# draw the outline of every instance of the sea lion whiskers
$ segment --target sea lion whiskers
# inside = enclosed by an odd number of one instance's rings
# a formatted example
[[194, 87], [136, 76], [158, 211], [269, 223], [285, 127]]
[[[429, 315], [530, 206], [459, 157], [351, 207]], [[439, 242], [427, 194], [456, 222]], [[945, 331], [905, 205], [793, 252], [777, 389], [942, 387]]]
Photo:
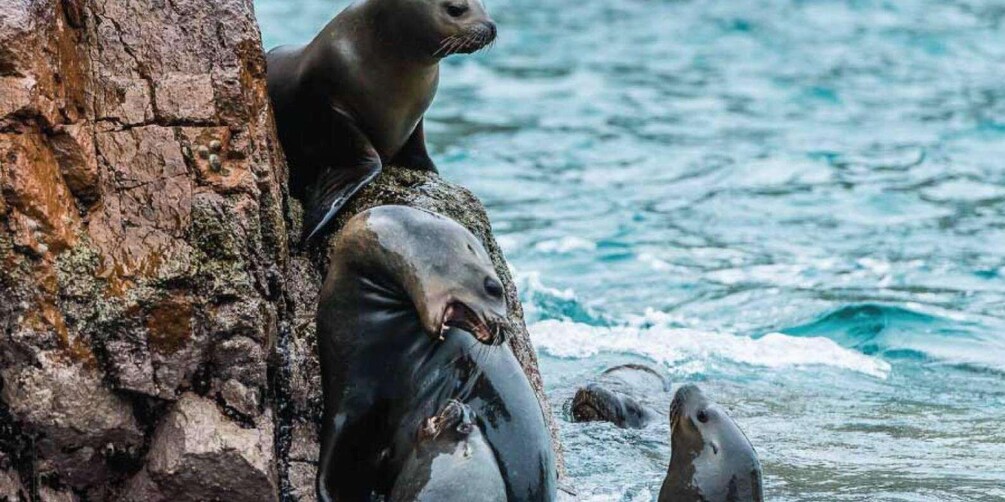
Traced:
[[458, 37], [452, 45], [450, 49], [446, 55], [451, 55], [456, 54], [458, 50], [464, 47], [465, 43], [466, 37]]
[[442, 53], [446, 55], [445, 50], [448, 44], [454, 41], [457, 37], [457, 35], [451, 35], [453, 36], [446, 37], [440, 44], [439, 48], [435, 52], [434, 50], [433, 57], [438, 56]]

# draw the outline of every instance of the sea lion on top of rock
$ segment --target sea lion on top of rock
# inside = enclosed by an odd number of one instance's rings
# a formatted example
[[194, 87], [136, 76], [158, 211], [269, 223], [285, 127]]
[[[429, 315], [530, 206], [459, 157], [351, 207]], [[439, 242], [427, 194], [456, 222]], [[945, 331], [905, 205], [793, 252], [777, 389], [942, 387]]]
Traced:
[[644, 428], [660, 415], [653, 408], [654, 401], [658, 401], [659, 396], [670, 393], [670, 383], [663, 375], [653, 368], [639, 364], [625, 364], [607, 369], [593, 382], [578, 389], [568, 407], [573, 422], [607, 421], [623, 428]]
[[659, 502], [763, 502], [763, 495], [761, 466], [755, 451], [744, 433], [720, 406], [706, 398], [699, 388], [693, 385], [685, 385], [676, 392], [670, 411], [671, 435], [671, 458], [666, 477], [659, 494]]
[[417, 444], [413, 452], [407, 459], [395, 482], [389, 502], [468, 502], [472, 500], [483, 502], [506, 502], [506, 490], [494, 454], [477, 425], [475, 412], [467, 405], [451, 399], [440, 414], [427, 420], [419, 433]]
[[495, 39], [497, 29], [479, 0], [359, 0], [342, 11], [306, 46], [281, 46], [267, 53], [267, 82], [280, 140], [290, 167], [289, 191], [305, 205], [304, 228], [308, 240], [321, 232], [349, 198], [378, 175], [383, 165], [392, 164], [419, 170], [437, 171], [426, 150], [422, 119], [435, 94], [439, 77], [439, 61], [452, 54], [477, 52]]
[[437, 415], [452, 399], [471, 408], [480, 433], [492, 451], [509, 500], [549, 501], [555, 498], [557, 472], [549, 432], [540, 403], [508, 344], [502, 343], [507, 302], [489, 256], [475, 236], [454, 221], [432, 213], [402, 206], [382, 206], [363, 212], [352, 218], [338, 235], [318, 305], [317, 330], [324, 404], [317, 486], [320, 500], [368, 500], [372, 495], [387, 496], [417, 447], [417, 432], [428, 418]]

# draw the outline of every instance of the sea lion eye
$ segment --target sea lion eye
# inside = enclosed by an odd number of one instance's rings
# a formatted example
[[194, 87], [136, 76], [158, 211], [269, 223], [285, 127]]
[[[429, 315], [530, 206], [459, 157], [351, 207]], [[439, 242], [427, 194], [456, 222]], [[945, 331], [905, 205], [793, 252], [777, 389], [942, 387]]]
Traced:
[[705, 410], [702, 410], [698, 412], [697, 417], [698, 421], [702, 423], [706, 423], [708, 420], [708, 416]]
[[485, 290], [488, 295], [494, 298], [502, 298], [504, 291], [502, 285], [492, 277], [486, 277], [484, 283]]
[[462, 4], [454, 3], [446, 3], [444, 7], [448, 15], [455, 18], [458, 18], [464, 15], [469, 9], [468, 5], [466, 3]]

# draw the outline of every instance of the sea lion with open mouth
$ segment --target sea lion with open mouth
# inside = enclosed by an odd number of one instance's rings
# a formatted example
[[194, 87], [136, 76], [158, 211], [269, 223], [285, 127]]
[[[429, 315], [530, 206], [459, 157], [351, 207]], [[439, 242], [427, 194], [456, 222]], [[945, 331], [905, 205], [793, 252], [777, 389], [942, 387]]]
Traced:
[[417, 431], [452, 400], [471, 408], [479, 432], [492, 451], [508, 500], [554, 501], [558, 474], [544, 413], [523, 370], [503, 338], [506, 308], [503, 290], [488, 254], [475, 236], [453, 220], [425, 211], [401, 206], [382, 206], [363, 212], [352, 218], [338, 235], [318, 305], [317, 336], [321, 364], [324, 407], [317, 483], [319, 500], [368, 500], [374, 495], [387, 497], [417, 447]]
[[305, 205], [304, 230], [307, 241], [321, 233], [352, 195], [376, 177], [384, 165], [391, 164], [419, 170], [436, 171], [426, 150], [422, 120], [437, 91], [440, 60], [453, 54], [472, 53], [495, 41], [496, 27], [479, 0], [359, 0], [342, 11], [306, 46], [281, 46], [267, 54], [267, 81], [279, 137], [290, 167], [289, 189]]
[[483, 502], [507, 502], [506, 490], [493, 452], [477, 424], [475, 412], [467, 405], [451, 399], [439, 415], [427, 419], [419, 433], [416, 447], [405, 463], [395, 482], [389, 502], [468, 502], [472, 500]]
[[652, 405], [662, 396], [669, 400], [670, 384], [666, 377], [656, 370], [648, 366], [640, 364], [624, 364], [607, 369], [594, 381], [578, 389], [568, 406], [570, 417], [575, 422], [608, 421], [622, 428], [644, 428], [659, 416]]

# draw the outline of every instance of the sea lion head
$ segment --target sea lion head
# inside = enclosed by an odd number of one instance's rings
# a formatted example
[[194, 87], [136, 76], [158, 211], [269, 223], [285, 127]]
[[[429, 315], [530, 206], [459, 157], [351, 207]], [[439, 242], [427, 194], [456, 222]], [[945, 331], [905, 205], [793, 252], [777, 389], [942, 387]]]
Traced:
[[593, 383], [578, 389], [571, 403], [571, 414], [574, 422], [607, 421], [623, 428], [642, 428], [651, 420], [652, 413], [647, 408], [631, 397], [611, 390], [599, 384]]
[[497, 32], [496, 26], [480, 0], [391, 0], [398, 3], [395, 18], [403, 21], [395, 27], [411, 42], [435, 58], [442, 58], [455, 54], [470, 54], [487, 46], [495, 40]]
[[409, 207], [388, 205], [367, 210], [353, 217], [342, 230], [334, 252], [342, 260], [347, 260], [364, 281], [382, 285], [390, 290], [399, 290], [411, 300], [424, 331], [434, 339], [441, 339], [451, 327], [463, 329], [485, 344], [498, 345], [505, 341], [507, 307], [504, 290], [490, 258], [481, 243], [471, 232], [451, 219], [426, 211]]
[[721, 406], [708, 399], [696, 385], [685, 385], [678, 389], [670, 406], [671, 442], [671, 460], [664, 492], [671, 486], [675, 495], [674, 500], [763, 500], [761, 468], [755, 452], [747, 437]]

